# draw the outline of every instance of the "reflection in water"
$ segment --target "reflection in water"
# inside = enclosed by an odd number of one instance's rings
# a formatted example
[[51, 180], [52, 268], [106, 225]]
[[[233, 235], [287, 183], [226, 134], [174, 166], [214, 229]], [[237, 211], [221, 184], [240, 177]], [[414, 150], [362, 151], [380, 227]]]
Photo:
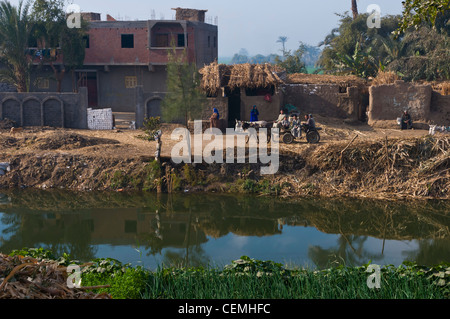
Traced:
[[99, 257], [113, 257], [125, 262], [141, 262], [154, 268], [161, 264], [199, 266], [230, 261], [243, 255], [248, 255], [254, 258], [283, 262], [290, 261], [298, 265], [306, 265], [321, 268], [337, 265], [360, 265], [368, 262], [398, 264], [406, 260], [413, 260], [426, 266], [450, 260], [450, 203], [443, 201], [417, 203], [318, 199], [284, 200], [265, 197], [221, 195], [173, 195], [106, 193], [76, 193], [53, 191], [22, 191], [0, 195], [0, 252], [6, 253], [25, 247], [43, 247], [52, 250], [55, 254], [70, 253], [75, 260], [87, 261]]

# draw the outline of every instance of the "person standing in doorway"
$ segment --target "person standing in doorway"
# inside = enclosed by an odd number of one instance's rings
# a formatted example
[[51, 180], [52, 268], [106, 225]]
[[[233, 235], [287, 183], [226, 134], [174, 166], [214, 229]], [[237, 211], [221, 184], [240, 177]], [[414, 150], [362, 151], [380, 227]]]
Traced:
[[250, 122], [257, 122], [258, 120], [259, 115], [259, 111], [257, 109], [256, 105], [254, 105], [251, 111], [250, 118]]

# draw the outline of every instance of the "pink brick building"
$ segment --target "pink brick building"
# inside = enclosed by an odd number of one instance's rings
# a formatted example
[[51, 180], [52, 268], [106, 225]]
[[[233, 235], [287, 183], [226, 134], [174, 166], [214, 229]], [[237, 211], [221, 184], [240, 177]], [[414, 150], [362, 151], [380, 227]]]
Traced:
[[[83, 17], [89, 21], [89, 30], [86, 43], [86, 54], [83, 68], [76, 70], [76, 82], [78, 86], [87, 87], [89, 96], [89, 106], [96, 108], [110, 107], [116, 112], [134, 112], [136, 86], [142, 86], [146, 99], [146, 116], [161, 115], [160, 104], [166, 93], [166, 67], [168, 60], [168, 51], [174, 44], [180, 53], [186, 50], [189, 62], [194, 63], [200, 68], [218, 59], [218, 26], [205, 23], [205, 10], [198, 10], [177, 8], [176, 20], [117, 21], [108, 15], [106, 21], [100, 20], [100, 14], [90, 13], [84, 13]], [[32, 89], [36, 91], [56, 91], [56, 81], [31, 81], [37, 84]], [[71, 92], [73, 85], [72, 76], [66, 75], [63, 80], [62, 87], [64, 92]], [[49, 74], [45, 75], [45, 70], [38, 75], [40, 79], [51, 76], [51, 68], [46, 68]]]

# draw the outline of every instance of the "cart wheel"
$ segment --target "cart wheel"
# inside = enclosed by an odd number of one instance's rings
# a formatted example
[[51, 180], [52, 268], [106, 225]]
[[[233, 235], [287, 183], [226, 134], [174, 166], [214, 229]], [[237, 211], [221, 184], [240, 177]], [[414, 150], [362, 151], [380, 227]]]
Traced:
[[320, 136], [318, 132], [316, 131], [312, 131], [308, 133], [306, 137], [308, 142], [308, 143], [315, 144], [320, 142]]
[[293, 143], [294, 139], [293, 135], [289, 133], [287, 133], [283, 135], [282, 139], [283, 143], [288, 144], [289, 144]]

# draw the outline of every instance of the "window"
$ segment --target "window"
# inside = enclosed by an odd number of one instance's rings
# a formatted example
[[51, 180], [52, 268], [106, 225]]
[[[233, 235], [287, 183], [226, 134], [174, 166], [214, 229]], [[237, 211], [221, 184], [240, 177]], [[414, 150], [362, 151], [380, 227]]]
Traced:
[[41, 78], [41, 77], [37, 79], [37, 85], [38, 89], [49, 89], [49, 79], [47, 78]]
[[131, 88], [135, 88], [137, 85], [137, 77], [135, 76], [126, 76], [125, 79], [125, 86], [127, 89]]
[[218, 37], [214, 36], [214, 48], [218, 47], [217, 46], [217, 38]]
[[137, 221], [125, 220], [124, 228], [124, 232], [128, 234], [130, 233], [133, 234], [137, 233]]
[[178, 34], [178, 38], [177, 47], [184, 47], [185, 45], [185, 39], [184, 34]]
[[208, 48], [212, 47], [211, 46], [211, 41], [209, 40], [211, 40], [209, 35], [207, 40], [208, 42]]
[[121, 37], [121, 47], [124, 48], [134, 48], [134, 35], [132, 34], [122, 34]]

